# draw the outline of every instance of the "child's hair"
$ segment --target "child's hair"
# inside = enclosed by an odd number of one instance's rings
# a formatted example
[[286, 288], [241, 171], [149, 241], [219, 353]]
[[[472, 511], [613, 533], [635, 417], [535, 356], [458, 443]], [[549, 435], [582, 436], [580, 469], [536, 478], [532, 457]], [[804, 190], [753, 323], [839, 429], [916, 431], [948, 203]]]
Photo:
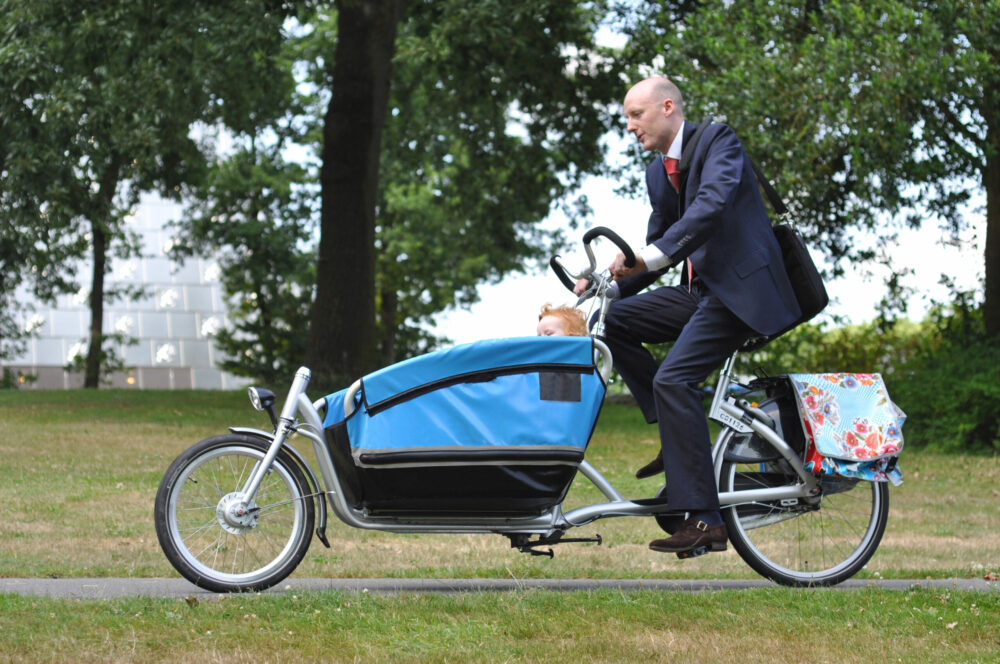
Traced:
[[563, 322], [563, 325], [567, 335], [572, 336], [586, 336], [588, 333], [585, 317], [583, 312], [567, 305], [553, 306], [549, 304], [542, 305], [539, 320], [547, 316], [554, 316]]

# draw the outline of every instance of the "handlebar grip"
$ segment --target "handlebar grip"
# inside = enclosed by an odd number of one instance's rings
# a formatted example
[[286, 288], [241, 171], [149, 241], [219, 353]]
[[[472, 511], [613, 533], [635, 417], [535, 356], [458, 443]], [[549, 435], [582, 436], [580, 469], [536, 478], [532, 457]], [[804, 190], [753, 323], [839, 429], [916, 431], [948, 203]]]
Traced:
[[558, 256], [553, 256], [549, 261], [550, 266], [564, 286], [571, 291], [573, 291], [575, 287], [575, 282], [570, 277], [566, 270], [558, 260]]
[[590, 243], [595, 237], [604, 236], [613, 242], [622, 252], [625, 258], [625, 266], [630, 268], [635, 266], [636, 261], [634, 252], [624, 240], [613, 231], [605, 227], [596, 227], [587, 231], [582, 238], [585, 245]]

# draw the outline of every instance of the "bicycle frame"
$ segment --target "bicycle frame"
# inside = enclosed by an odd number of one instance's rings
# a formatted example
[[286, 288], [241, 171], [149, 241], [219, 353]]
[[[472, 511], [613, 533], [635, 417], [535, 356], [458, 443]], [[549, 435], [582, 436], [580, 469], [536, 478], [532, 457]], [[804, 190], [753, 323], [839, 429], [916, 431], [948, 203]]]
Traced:
[[[606, 502], [579, 507], [564, 513], [560, 504], [534, 517], [423, 517], [383, 515], [373, 516], [348, 504], [342, 490], [340, 478], [326, 447], [321, 412], [326, 406], [326, 399], [310, 401], [306, 393], [311, 371], [304, 367], [298, 370], [283, 407], [276, 431], [272, 434], [260, 430], [234, 429], [239, 432], [251, 432], [272, 440], [267, 456], [257, 465], [243, 489], [244, 505], [248, 510], [253, 502], [253, 494], [281, 446], [288, 446], [287, 437], [295, 432], [311, 440], [325, 489], [325, 495], [336, 516], [347, 525], [357, 528], [402, 533], [483, 533], [539, 535], [543, 537], [557, 536], [571, 528], [582, 526], [603, 518], [633, 516], [648, 516], [670, 512], [661, 504], [648, 504], [625, 499], [619, 492], [595, 467], [584, 459], [578, 470], [607, 498]], [[766, 414], [727, 395], [736, 356], [735, 352], [722, 369], [709, 416], [724, 425], [712, 449], [717, 477], [722, 463], [726, 443], [732, 435], [754, 433], [764, 439], [778, 452], [801, 479], [801, 483], [793, 486], [726, 492], [718, 494], [722, 508], [749, 502], [804, 499], [820, 494], [819, 482], [815, 476], [804, 469], [801, 459], [767, 422], [770, 418]], [[596, 338], [595, 343], [601, 355], [602, 375], [606, 381], [611, 368], [611, 355], [605, 344]], [[353, 409], [353, 395], [361, 385], [359, 381], [349, 391], [345, 411], [348, 416]]]

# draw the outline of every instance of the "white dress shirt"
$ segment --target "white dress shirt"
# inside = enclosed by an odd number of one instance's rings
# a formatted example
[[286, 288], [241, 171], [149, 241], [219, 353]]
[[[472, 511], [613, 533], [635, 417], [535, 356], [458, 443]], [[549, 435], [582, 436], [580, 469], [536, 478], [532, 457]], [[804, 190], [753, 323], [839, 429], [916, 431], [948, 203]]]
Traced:
[[[673, 264], [670, 258], [654, 245], [650, 244], [641, 249], [638, 253], [644, 262], [648, 270], [657, 270], [669, 266]], [[683, 139], [683, 124], [668, 149], [667, 153], [661, 155], [664, 161], [668, 158], [673, 158], [679, 161], [682, 155]]]

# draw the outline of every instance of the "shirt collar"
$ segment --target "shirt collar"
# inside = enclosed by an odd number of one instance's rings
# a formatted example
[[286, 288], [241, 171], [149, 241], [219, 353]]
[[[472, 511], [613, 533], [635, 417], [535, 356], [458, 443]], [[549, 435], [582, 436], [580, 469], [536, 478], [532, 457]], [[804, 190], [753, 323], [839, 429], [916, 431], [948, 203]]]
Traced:
[[683, 147], [683, 134], [684, 126], [682, 124], [666, 153], [663, 156], [664, 159], [669, 158], [673, 158], [679, 161], [682, 155]]

